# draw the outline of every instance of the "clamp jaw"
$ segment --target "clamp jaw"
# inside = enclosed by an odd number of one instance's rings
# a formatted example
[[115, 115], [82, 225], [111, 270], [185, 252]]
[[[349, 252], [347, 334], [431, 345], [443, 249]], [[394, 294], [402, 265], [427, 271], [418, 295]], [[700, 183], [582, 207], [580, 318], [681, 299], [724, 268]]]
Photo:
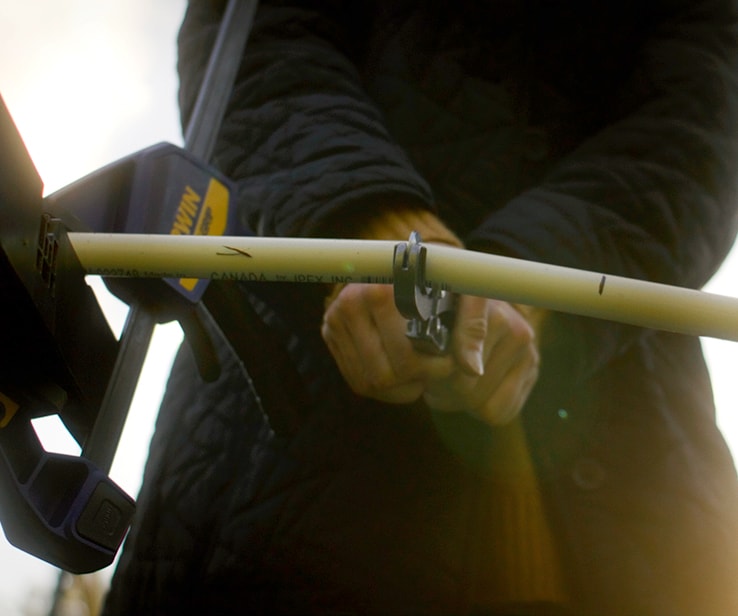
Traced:
[[111, 564], [127, 530], [134, 511], [134, 500], [109, 478], [105, 469], [83, 457], [46, 452], [36, 435], [31, 423], [34, 418], [57, 413], [79, 445], [87, 443], [115, 361], [118, 345], [64, 233], [65, 221], [45, 211], [42, 193], [42, 183], [4, 103], [0, 97], [0, 201], [0, 399], [0, 522], [10, 544], [71, 572], [86, 573]]
[[[44, 198], [43, 185], [4, 102], [0, 101], [0, 204], [0, 464], [0, 526], [11, 544], [71, 573], [89, 573], [111, 564], [130, 524], [136, 502], [108, 476], [155, 323], [178, 320], [194, 349], [203, 379], [216, 379], [220, 365], [200, 316], [205, 304], [200, 302], [208, 281], [182, 278], [164, 281], [110, 278], [107, 288], [132, 308], [120, 339], [116, 341], [66, 234], [71, 231], [225, 234], [233, 226], [232, 183], [189, 153], [170, 144], [155, 145], [117, 161]], [[34, 418], [57, 414], [81, 449], [80, 457], [46, 452], [31, 425]]]
[[395, 303], [401, 314], [408, 319], [406, 336], [411, 339], [416, 349], [427, 354], [443, 354], [447, 352], [450, 338], [450, 331], [453, 324], [455, 296], [436, 282], [430, 283], [425, 279], [426, 247], [422, 245], [420, 235], [413, 230], [407, 242], [398, 243], [395, 247], [393, 266]]

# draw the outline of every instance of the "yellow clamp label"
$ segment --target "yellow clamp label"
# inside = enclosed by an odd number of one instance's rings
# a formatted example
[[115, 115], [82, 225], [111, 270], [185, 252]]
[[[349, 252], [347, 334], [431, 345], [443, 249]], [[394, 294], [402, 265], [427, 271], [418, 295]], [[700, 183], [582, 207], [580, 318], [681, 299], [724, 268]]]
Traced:
[[[223, 235], [227, 227], [229, 200], [229, 192], [226, 186], [212, 177], [208, 185], [204, 200], [191, 186], [187, 185], [182, 195], [170, 233], [174, 235]], [[184, 278], [179, 280], [179, 284], [188, 291], [192, 291], [199, 280], [195, 278]]]
[[0, 429], [5, 428], [10, 422], [21, 406], [1, 392], [0, 393]]

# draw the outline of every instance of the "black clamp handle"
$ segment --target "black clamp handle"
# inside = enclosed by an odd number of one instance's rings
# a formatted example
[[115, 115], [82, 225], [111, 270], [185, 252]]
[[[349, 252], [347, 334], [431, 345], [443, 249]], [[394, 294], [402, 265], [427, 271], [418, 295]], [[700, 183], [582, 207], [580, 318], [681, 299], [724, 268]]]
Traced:
[[393, 266], [395, 304], [402, 315], [408, 319], [406, 336], [411, 339], [417, 350], [431, 354], [444, 354], [448, 349], [451, 328], [453, 323], [455, 298], [453, 294], [443, 288], [438, 282], [430, 283], [425, 279], [426, 247], [421, 244], [421, 237], [414, 230], [410, 235], [409, 241], [399, 243], [395, 246]]

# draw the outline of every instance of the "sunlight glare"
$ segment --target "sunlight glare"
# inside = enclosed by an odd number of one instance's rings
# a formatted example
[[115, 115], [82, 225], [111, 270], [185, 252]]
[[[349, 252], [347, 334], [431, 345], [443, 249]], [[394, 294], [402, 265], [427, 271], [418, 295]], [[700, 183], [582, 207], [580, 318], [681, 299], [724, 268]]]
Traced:
[[[111, 141], [111, 135], [144, 110], [148, 102], [145, 86], [136, 77], [133, 66], [128, 62], [124, 42], [118, 37], [109, 37], [110, 33], [89, 29], [52, 53], [46, 48], [47, 54], [40, 66], [40, 73], [21, 90], [13, 101], [6, 101], [40, 175], [44, 182], [46, 194], [64, 186], [73, 178], [78, 178], [99, 167], [100, 154]], [[118, 127], [108, 125], [114, 117]]]

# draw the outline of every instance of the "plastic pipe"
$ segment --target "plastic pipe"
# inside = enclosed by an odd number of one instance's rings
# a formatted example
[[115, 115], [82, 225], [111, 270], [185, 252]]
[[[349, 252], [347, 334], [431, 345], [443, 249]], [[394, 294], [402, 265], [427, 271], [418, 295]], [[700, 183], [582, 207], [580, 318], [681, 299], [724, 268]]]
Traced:
[[[561, 267], [438, 245], [424, 244], [427, 250], [426, 279], [456, 293], [482, 296], [537, 306], [553, 310], [679, 333], [738, 341], [738, 299], [706, 292], [571, 268]], [[203, 278], [215, 280], [278, 281], [327, 283], [341, 282], [392, 283], [394, 241], [287, 238], [70, 233], [69, 238], [82, 265], [89, 274], [120, 277]]]

